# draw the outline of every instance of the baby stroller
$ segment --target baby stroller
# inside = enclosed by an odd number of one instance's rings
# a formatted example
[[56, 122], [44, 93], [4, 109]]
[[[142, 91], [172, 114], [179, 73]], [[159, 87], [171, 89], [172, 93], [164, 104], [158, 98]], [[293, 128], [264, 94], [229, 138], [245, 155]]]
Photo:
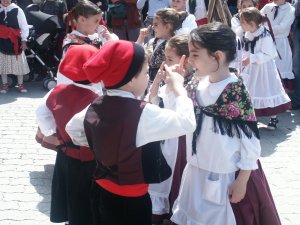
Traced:
[[27, 59], [30, 69], [30, 73], [24, 77], [24, 81], [30, 81], [34, 79], [38, 80], [42, 79], [42, 83], [44, 88], [49, 90], [56, 86], [56, 79], [55, 79], [60, 59], [56, 55], [56, 50], [58, 47], [58, 41], [60, 32], [63, 32], [63, 27], [60, 23], [57, 16], [46, 14], [40, 11], [38, 5], [34, 4], [31, 4], [26, 7], [24, 11], [29, 25], [31, 25], [27, 45], [26, 55]]

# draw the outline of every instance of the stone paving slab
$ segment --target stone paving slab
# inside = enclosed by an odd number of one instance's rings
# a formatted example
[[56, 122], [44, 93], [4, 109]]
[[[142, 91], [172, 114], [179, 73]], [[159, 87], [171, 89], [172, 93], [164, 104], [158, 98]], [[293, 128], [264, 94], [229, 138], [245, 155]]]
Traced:
[[[42, 84], [38, 82], [30, 82], [26, 86], [30, 92], [23, 94], [19, 93], [16, 88], [10, 89], [8, 94], [4, 95], [0, 95], [0, 225], [48, 225], [52, 224], [49, 220], [51, 188], [51, 180], [53, 171], [56, 152], [42, 148], [35, 141], [35, 134], [37, 126], [35, 120], [35, 108], [46, 93], [42, 88]], [[279, 214], [283, 225], [300, 225], [300, 110], [287, 112], [279, 116], [279, 128], [275, 131], [267, 131], [265, 128], [269, 118], [260, 118], [259, 128], [261, 133], [262, 155], [261, 159], [262, 165], [268, 179]]]

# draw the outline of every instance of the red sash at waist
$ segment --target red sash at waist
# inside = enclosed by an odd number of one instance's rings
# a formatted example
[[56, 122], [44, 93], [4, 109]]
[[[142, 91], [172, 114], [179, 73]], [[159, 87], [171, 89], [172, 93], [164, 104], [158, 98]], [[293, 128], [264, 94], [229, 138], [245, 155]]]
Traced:
[[22, 38], [21, 37], [20, 29], [15, 29], [8, 27], [4, 25], [0, 25], [0, 38], [4, 39], [8, 39], [12, 42], [14, 47], [14, 51], [17, 57], [19, 52], [18, 51], [19, 49], [18, 38]]

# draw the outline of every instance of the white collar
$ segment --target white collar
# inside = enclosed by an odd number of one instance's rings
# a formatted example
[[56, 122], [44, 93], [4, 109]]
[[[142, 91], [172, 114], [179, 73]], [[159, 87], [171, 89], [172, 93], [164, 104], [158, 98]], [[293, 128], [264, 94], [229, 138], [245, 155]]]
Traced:
[[76, 30], [74, 30], [69, 34], [71, 34], [82, 37], [87, 37], [89, 36], [85, 35], [80, 32]]
[[261, 34], [262, 34], [263, 30], [264, 32], [264, 28], [261, 24], [256, 31], [252, 32], [246, 32], [245, 34], [245, 38], [250, 41], [254, 40], [253, 39]]
[[101, 94], [102, 96], [102, 89], [99, 90], [99, 88], [95, 88], [98, 86], [94, 85], [86, 85], [73, 82], [72, 84], [79, 87], [87, 89], [95, 93], [100, 96]]
[[131, 92], [125, 91], [118, 89], [108, 89], [107, 91], [107, 95], [110, 96], [115, 96], [124, 97], [128, 98], [137, 99]]

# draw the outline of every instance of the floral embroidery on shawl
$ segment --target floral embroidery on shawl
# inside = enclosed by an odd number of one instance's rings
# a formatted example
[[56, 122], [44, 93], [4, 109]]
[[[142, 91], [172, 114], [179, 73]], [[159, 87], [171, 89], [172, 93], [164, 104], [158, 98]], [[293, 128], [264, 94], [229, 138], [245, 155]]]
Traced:
[[165, 52], [164, 54], [166, 44], [167, 42], [166, 40], [159, 44], [161, 45], [157, 46], [158, 38], [156, 38], [153, 42], [153, 50], [152, 54], [149, 58], [149, 75], [151, 80], [155, 80], [154, 79], [162, 63], [165, 59]]
[[92, 41], [89, 37], [74, 35], [76, 34], [68, 34], [64, 40], [63, 45], [63, 51], [66, 52], [66, 51], [70, 45], [80, 45], [87, 44], [92, 45], [97, 48], [101, 48], [99, 47], [103, 44], [97, 39], [93, 39]]
[[192, 144], [193, 154], [196, 154], [196, 140], [199, 134], [200, 134], [203, 118], [204, 115], [212, 117], [214, 125], [213, 127], [213, 131], [222, 135], [226, 135], [230, 137], [236, 136], [240, 139], [244, 134], [247, 138], [251, 138], [254, 134], [255, 137], [259, 138], [259, 132], [256, 119], [254, 108], [253, 108], [249, 94], [245, 87], [241, 78], [236, 82], [229, 83], [224, 89], [214, 104], [204, 107], [199, 105], [196, 99], [197, 88], [200, 81], [195, 78], [189, 82], [187, 88], [189, 96], [193, 101], [197, 124], [196, 129], [193, 135], [193, 140]]

